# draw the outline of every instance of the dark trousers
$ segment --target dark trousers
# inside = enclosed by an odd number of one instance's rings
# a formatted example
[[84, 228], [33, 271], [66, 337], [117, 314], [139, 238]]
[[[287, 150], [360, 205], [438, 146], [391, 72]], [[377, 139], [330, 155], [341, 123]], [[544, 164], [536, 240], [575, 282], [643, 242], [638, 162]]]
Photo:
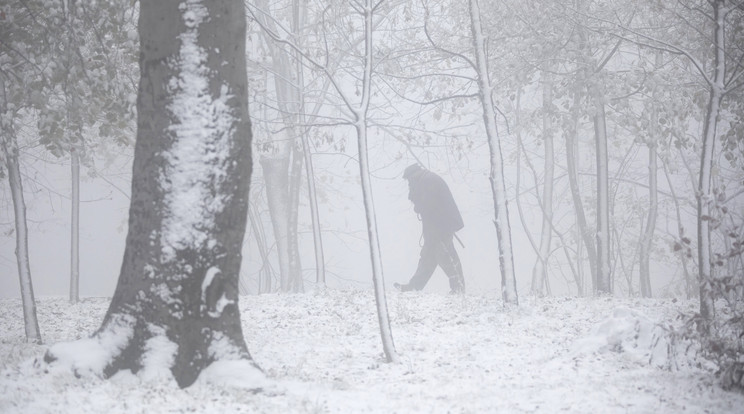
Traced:
[[417, 269], [414, 275], [407, 286], [408, 290], [419, 290], [423, 289], [430, 279], [437, 266], [441, 267], [449, 279], [450, 288], [452, 292], [460, 292], [464, 291], [464, 279], [460, 260], [453, 243], [453, 234], [445, 235], [424, 237], [424, 244], [421, 249], [420, 258]]

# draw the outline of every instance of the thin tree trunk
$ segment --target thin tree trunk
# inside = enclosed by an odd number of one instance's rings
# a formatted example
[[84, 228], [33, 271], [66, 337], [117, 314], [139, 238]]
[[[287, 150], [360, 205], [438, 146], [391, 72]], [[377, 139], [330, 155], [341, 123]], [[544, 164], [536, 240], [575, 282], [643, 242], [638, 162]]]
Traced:
[[580, 236], [579, 243], [582, 243], [586, 249], [590, 267], [590, 274], [592, 281], [592, 288], [596, 290], [596, 274], [597, 264], [595, 243], [588, 225], [578, 182], [578, 140], [580, 101], [580, 95], [578, 86], [575, 86], [573, 104], [571, 108], [571, 129], [565, 133], [567, 171], [567, 175], [577, 221], [577, 225]]
[[492, 86], [489, 78], [488, 65], [485, 50], [485, 39], [483, 35], [479, 8], [477, 0], [469, 0], [473, 46], [476, 59], [476, 70], [478, 78], [479, 93], [488, 140], [491, 166], [489, 178], [491, 185], [495, 214], [494, 224], [496, 228], [498, 243], [500, 269], [502, 278], [502, 297], [505, 303], [517, 305], [518, 300], [514, 267], [510, 225], [503, 172], [503, 160], [497, 128], [496, 119], [496, 112], [492, 99]]
[[[315, 183], [314, 173], [311, 150], [306, 127], [302, 127], [300, 135], [308, 187], [308, 194], [313, 232], [314, 248], [316, 267], [316, 283], [322, 286], [326, 286], [325, 264], [321, 229], [319, 215], [318, 201]], [[295, 51], [298, 92], [298, 102], [299, 106], [298, 117], [301, 125], [304, 125], [306, 120], [305, 113], [305, 103], [304, 90], [305, 90], [302, 54]], [[299, 31], [304, 25], [304, 18], [306, 7], [306, 3], [298, 0], [294, 0], [295, 33]]]
[[29, 259], [28, 238], [26, 211], [19, 161], [19, 153], [14, 129], [12, 123], [13, 116], [8, 110], [7, 91], [5, 83], [6, 76], [0, 75], [0, 155], [6, 166], [14, 211], [16, 242], [16, 250], [17, 264], [24, 319], [25, 334], [28, 342], [40, 344], [42, 343], [37, 317]]
[[[289, 52], [284, 47], [267, 41], [272, 57], [272, 67], [278, 107], [285, 127], [286, 140], [274, 142], [279, 148], [276, 155], [262, 157], [261, 162], [263, 169], [270, 212], [280, 266], [280, 292], [299, 292], [302, 288], [299, 269], [299, 254], [296, 227], [298, 218], [297, 204], [299, 195], [292, 192], [299, 190], [296, 179], [291, 176], [300, 172], [294, 167], [297, 162], [293, 148], [297, 134], [298, 90], [297, 80], [293, 73]], [[255, 16], [262, 26], [273, 32], [277, 31], [275, 21], [267, 17], [269, 10], [269, 1], [257, 1], [257, 6], [264, 12]], [[268, 41], [269, 35], [264, 32]]]
[[71, 212], [71, 262], [70, 285], [70, 295], [69, 299], [71, 303], [77, 303], [79, 300], [79, 281], [80, 277], [79, 266], [79, 228], [80, 192], [80, 160], [78, 152], [74, 147], [70, 150], [71, 160], [71, 179], [72, 183]]
[[[657, 154], [657, 145], [655, 141], [648, 143], [649, 159], [649, 209], [646, 223], [640, 248], [640, 288], [642, 297], [651, 297], [652, 293], [650, 281], [650, 259], [658, 211]], [[652, 118], [653, 124], [656, 118]], [[655, 136], [650, 139], [655, 139]]]
[[597, 255], [597, 292], [601, 294], [612, 294], [610, 263], [610, 237], [609, 212], [609, 192], [606, 119], [603, 95], [598, 91], [599, 86], [594, 84], [592, 93], [595, 106], [594, 122], [595, 132], [597, 183], [596, 181], [597, 201], [597, 231], [596, 235]]
[[268, 250], [266, 246], [264, 230], [260, 226], [261, 224], [254, 211], [254, 210], [249, 207], [249, 220], [253, 234], [257, 244], [262, 263], [258, 278], [258, 293], [270, 293], [272, 284], [272, 276], [269, 264]]
[[[675, 207], [675, 211], [677, 220], [677, 229], [678, 239], [680, 243], [685, 244], [683, 240], [685, 237], [680, 204], [675, 192], [674, 187], [665, 162], [662, 157], [662, 166]], [[689, 246], [685, 246], [679, 245], [685, 249], [679, 252], [679, 257], [683, 267], [685, 282], [685, 289], [686, 297], [689, 299], [693, 297], [694, 288], [693, 277], [687, 267], [688, 251]]]
[[543, 101], [543, 111], [542, 115], [543, 121], [544, 174], [542, 199], [541, 204], [543, 217], [539, 250], [537, 259], [533, 268], [532, 287], [532, 292], [540, 296], [550, 292], [547, 276], [547, 262], [550, 250], [552, 231], [552, 208], [554, 169], [554, 159], [551, 112], [552, 100], [552, 79], [548, 72], [542, 71]]
[[698, 263], [700, 290], [700, 314], [705, 321], [711, 321], [715, 313], [712, 285], [714, 276], [711, 259], [710, 220], [710, 206], [713, 201], [711, 191], [713, 162], [715, 154], [715, 141], [717, 137], [718, 118], [720, 111], [720, 104], [723, 96], [725, 71], [724, 12], [725, 0], [712, 0], [711, 4], [713, 8], [714, 25], [713, 29], [714, 71], [704, 123], [701, 160], [697, 196]]
[[[658, 174], [657, 149], [659, 140], [658, 121], [658, 111], [655, 103], [658, 95], [657, 87], [655, 85], [652, 91], [652, 106], [650, 116], [651, 120], [647, 145], [649, 158], [648, 168], [649, 172], [649, 207], [648, 216], [642, 236], [640, 245], [639, 258], [640, 289], [642, 297], [651, 297], [652, 293], [650, 279], [650, 258], [653, 245], [653, 240], [658, 212]], [[657, 51], [655, 57], [655, 67], [659, 68], [662, 63], [662, 57], [661, 53]]]
[[365, 38], [364, 71], [362, 79], [362, 96], [358, 111], [354, 111], [358, 147], [360, 172], [365, 210], [373, 275], [373, 282], [376, 301], [378, 319], [384, 351], [387, 362], [398, 362], [399, 358], [395, 349], [385, 293], [383, 272], [376, 217], [369, 168], [367, 134], [367, 116], [371, 94], [371, 88], [373, 64], [373, 8], [371, 0], [365, 0], [363, 11]]
[[323, 246], [319, 215], [318, 200], [314, 176], [314, 171], [312, 161], [312, 156], [308, 140], [307, 133], [303, 131], [301, 136], [303, 155], [305, 159], [305, 165], [308, 184], [309, 201], [311, 212], [311, 218], [313, 230], [314, 246], [316, 269], [316, 283], [323, 286], [326, 286], [326, 276]]
[[277, 158], [261, 157], [260, 162], [262, 167], [269, 210], [278, 258], [280, 275], [279, 282], [279, 289], [282, 293], [291, 291], [290, 265], [289, 224], [288, 218], [290, 214], [289, 197], [289, 185], [287, 172], [289, 159], [283, 157]]
[[35, 300], [33, 290], [29, 259], [26, 211], [19, 165], [17, 144], [13, 132], [9, 126], [3, 125], [2, 136], [0, 140], [7, 170], [15, 216], [16, 252], [18, 270], [23, 310], [26, 341], [38, 344], [42, 343], [37, 317]]
[[289, 174], [289, 205], [288, 228], [289, 278], [289, 291], [296, 293], [304, 292], [304, 284], [302, 272], [301, 260], [299, 252], [299, 234], [298, 229], [299, 207], [300, 185], [302, 177], [302, 171], [303, 157], [300, 146], [295, 143], [292, 150], [291, 164]]

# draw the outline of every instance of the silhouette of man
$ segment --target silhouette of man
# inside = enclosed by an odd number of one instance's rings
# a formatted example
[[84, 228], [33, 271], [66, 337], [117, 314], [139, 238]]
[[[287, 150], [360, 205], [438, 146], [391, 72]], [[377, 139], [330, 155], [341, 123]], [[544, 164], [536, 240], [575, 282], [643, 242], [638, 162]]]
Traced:
[[464, 227], [461, 215], [448, 186], [440, 176], [414, 163], [404, 170], [403, 178], [407, 180], [409, 185], [409, 197], [422, 224], [423, 244], [417, 269], [408, 284], [394, 283], [394, 287], [401, 291], [419, 290], [423, 289], [430, 279], [437, 266], [441, 267], [449, 279], [450, 293], [464, 293], [464, 279], [460, 260], [453, 243], [454, 233]]

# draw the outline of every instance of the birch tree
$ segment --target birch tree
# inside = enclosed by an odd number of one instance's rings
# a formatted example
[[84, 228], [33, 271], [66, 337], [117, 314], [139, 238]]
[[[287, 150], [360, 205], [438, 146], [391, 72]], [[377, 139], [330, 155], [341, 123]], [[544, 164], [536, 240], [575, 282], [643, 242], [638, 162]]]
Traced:
[[[220, 0], [204, 4], [197, 0], [141, 1], [138, 29], [141, 43], [137, 133], [128, 233], [120, 277], [108, 311], [101, 326], [90, 338], [51, 347], [44, 358], [45, 362], [69, 365], [79, 375], [109, 376], [126, 368], [147, 378], [172, 375], [181, 387], [190, 386], [200, 375], [215, 376], [226, 365], [237, 366], [246, 380], [258, 384], [263, 376], [249, 354], [242, 334], [238, 304], [238, 278], [241, 260], [241, 247], [246, 225], [251, 159], [250, 149], [251, 133], [247, 107], [247, 81], [245, 61], [245, 15], [242, 1]], [[83, 354], [94, 350], [101, 358], [92, 359]]]
[[518, 301], [516, 286], [516, 278], [514, 269], [513, 254], [506, 188], [503, 175], [503, 158], [498, 134], [496, 118], [497, 113], [492, 99], [493, 93], [493, 85], [490, 80], [488, 62], [486, 54], [486, 44], [481, 21], [481, 13], [477, 0], [469, 0], [469, 9], [473, 48], [475, 59], [474, 68], [476, 72], [479, 89], [479, 99], [482, 105], [483, 117], [488, 141], [490, 157], [490, 172], [489, 177], [493, 198], [495, 215], [494, 222], [497, 233], [502, 295], [505, 303], [517, 305]]

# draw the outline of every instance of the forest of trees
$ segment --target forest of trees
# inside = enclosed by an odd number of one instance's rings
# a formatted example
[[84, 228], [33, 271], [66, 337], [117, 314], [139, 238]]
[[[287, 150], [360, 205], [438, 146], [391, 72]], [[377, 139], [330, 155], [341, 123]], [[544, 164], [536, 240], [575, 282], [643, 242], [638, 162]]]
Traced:
[[[385, 355], [389, 361], [397, 360], [387, 309], [375, 190], [377, 169], [420, 162], [427, 168], [442, 168], [438, 160], [467, 165], [472, 180], [487, 180], [490, 227], [476, 230], [495, 233], [496, 243], [489, 247], [499, 264], [486, 277], [498, 279], [504, 304], [518, 305], [518, 281], [527, 281], [521, 295], [551, 296], [560, 284], [569, 295], [674, 296], [699, 298], [700, 307], [694, 323], [703, 338], [731, 356], [741, 352], [741, 339], [731, 340], [744, 330], [744, 0], [593, 0], [405, 1], [338, 0], [222, 1], [203, 6], [199, 1], [127, 2], [110, 0], [12, 0], [0, 6], [0, 152], [6, 207], [14, 222], [2, 225], [4, 237], [16, 237], [16, 255], [28, 341], [43, 340], [36, 320], [31, 269], [36, 257], [29, 256], [24, 161], [42, 159], [69, 164], [71, 184], [70, 301], [79, 300], [79, 214], [81, 169], [94, 179], [107, 180], [97, 165], [113, 153], [134, 154], [129, 223], [125, 259], [109, 314], [96, 336], [130, 323], [138, 333], [109, 370], [133, 366], [133, 358], [164, 333], [177, 345], [196, 323], [235, 346], [233, 355], [251, 361], [233, 312], [221, 312], [241, 292], [304, 292], [306, 284], [330, 285], [324, 222], [340, 212], [318, 186], [330, 177], [316, 165], [319, 155], [346, 157], [358, 168], [358, 181], [342, 190], [362, 200], [371, 274]], [[193, 144], [171, 139], [188, 120], [180, 114], [199, 109], [189, 101], [175, 105], [179, 88], [214, 99], [207, 119], [230, 133], [205, 131]], [[203, 366], [219, 356], [208, 356], [209, 340], [178, 352], [178, 383], [188, 386]], [[198, 48], [203, 55], [190, 75], [171, 74], [180, 49]], [[240, 273], [243, 236], [250, 256], [264, 264], [250, 277]], [[527, 238], [534, 261], [515, 263], [514, 239]], [[243, 143], [225, 149], [207, 138], [233, 138]], [[236, 126], [222, 126], [221, 110], [237, 115]], [[147, 323], [133, 316], [134, 309], [159, 315]], [[190, 246], [181, 237], [195, 228], [199, 245]], [[654, 269], [672, 269], [662, 286]], [[207, 161], [209, 174], [187, 170]], [[302, 241], [312, 244], [313, 255], [303, 255]], [[248, 80], [247, 97], [236, 94]], [[306, 223], [312, 238], [300, 237]]]

